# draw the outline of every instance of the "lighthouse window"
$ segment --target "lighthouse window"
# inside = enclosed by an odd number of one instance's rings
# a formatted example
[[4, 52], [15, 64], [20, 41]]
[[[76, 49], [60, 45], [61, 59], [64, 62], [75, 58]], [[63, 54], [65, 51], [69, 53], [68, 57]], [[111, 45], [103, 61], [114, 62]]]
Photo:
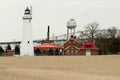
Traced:
[[30, 42], [31, 41], [28, 41], [28, 45]]

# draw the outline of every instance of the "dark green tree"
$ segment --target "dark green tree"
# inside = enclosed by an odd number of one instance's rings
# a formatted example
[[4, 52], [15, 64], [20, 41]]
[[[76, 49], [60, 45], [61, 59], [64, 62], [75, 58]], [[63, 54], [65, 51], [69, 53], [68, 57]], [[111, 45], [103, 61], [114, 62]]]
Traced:
[[41, 52], [38, 47], [34, 52], [35, 55], [38, 56], [39, 56]]
[[53, 55], [53, 51], [51, 47], [48, 52], [48, 55]]
[[106, 30], [107, 31], [103, 33], [103, 32], [98, 35], [100, 36], [97, 36], [95, 42], [99, 49], [99, 53], [102, 54], [118, 54], [119, 51], [120, 53], [120, 39], [119, 34], [117, 37], [117, 28], [113, 27], [114, 28], [110, 28]]
[[0, 46], [0, 56], [2, 56], [4, 52], [3, 48]]
[[59, 55], [59, 50], [57, 48], [55, 51], [55, 55]]
[[120, 41], [119, 37], [117, 37], [117, 30], [119, 30], [115, 27], [112, 27], [107, 30], [108, 31], [109, 41], [109, 51], [113, 54], [117, 54], [118, 53], [120, 49], [119, 47], [120, 43], [119, 45]]
[[120, 38], [114, 38], [116, 39], [111, 39], [110, 42], [109, 51], [113, 54], [118, 54], [119, 51], [120, 53]]
[[100, 37], [101, 38], [96, 38], [95, 41], [96, 46], [99, 48], [99, 54], [101, 55], [105, 55], [109, 53], [109, 39]]
[[9, 43], [6, 48], [6, 50], [11, 50], [11, 47]]
[[14, 51], [15, 49], [15, 55], [20, 55], [20, 46], [18, 45], [16, 45]]

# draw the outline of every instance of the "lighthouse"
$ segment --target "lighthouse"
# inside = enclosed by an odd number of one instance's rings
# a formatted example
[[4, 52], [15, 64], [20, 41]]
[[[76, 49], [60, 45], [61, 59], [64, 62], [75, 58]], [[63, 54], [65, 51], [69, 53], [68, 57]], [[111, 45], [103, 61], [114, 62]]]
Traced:
[[30, 10], [28, 6], [25, 10], [25, 12], [23, 18], [23, 29], [22, 38], [20, 52], [20, 56], [34, 56], [33, 48], [33, 44], [32, 33], [32, 25], [31, 24], [32, 16], [31, 12], [32, 14], [31, 10], [32, 12], [31, 8]]

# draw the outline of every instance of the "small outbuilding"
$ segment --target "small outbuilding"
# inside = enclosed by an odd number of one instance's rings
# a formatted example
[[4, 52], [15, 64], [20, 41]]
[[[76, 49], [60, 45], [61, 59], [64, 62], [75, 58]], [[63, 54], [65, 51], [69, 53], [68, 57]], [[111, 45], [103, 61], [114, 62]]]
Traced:
[[86, 41], [80, 48], [80, 54], [83, 55], [89, 56], [94, 55], [98, 55], [98, 49], [94, 43], [90, 40]]
[[6, 52], [6, 56], [13, 56], [15, 52], [16, 51], [11, 50], [7, 50]]

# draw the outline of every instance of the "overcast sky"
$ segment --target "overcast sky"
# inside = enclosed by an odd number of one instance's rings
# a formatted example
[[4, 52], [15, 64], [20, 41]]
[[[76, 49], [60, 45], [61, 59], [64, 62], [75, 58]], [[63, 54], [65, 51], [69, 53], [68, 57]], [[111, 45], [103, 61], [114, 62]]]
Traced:
[[76, 20], [77, 24], [77, 31], [79, 30], [83, 30], [83, 27], [87, 24], [95, 21], [99, 23], [100, 23], [100, 29], [107, 29], [108, 27], [115, 26], [120, 29], [120, 0], [0, 0], [0, 42], [5, 41], [21, 40], [22, 38], [22, 31], [23, 25], [22, 27], [23, 22], [22, 18], [24, 14], [24, 11], [26, 7], [32, 5], [33, 13], [32, 27], [33, 29], [33, 39], [38, 39], [45, 38], [47, 34], [47, 26], [50, 25], [51, 27], [51, 31], [50, 36], [52, 37], [53, 34], [57, 35], [64, 34], [65, 34], [67, 30], [66, 26], [69, 19], [73, 18]]

